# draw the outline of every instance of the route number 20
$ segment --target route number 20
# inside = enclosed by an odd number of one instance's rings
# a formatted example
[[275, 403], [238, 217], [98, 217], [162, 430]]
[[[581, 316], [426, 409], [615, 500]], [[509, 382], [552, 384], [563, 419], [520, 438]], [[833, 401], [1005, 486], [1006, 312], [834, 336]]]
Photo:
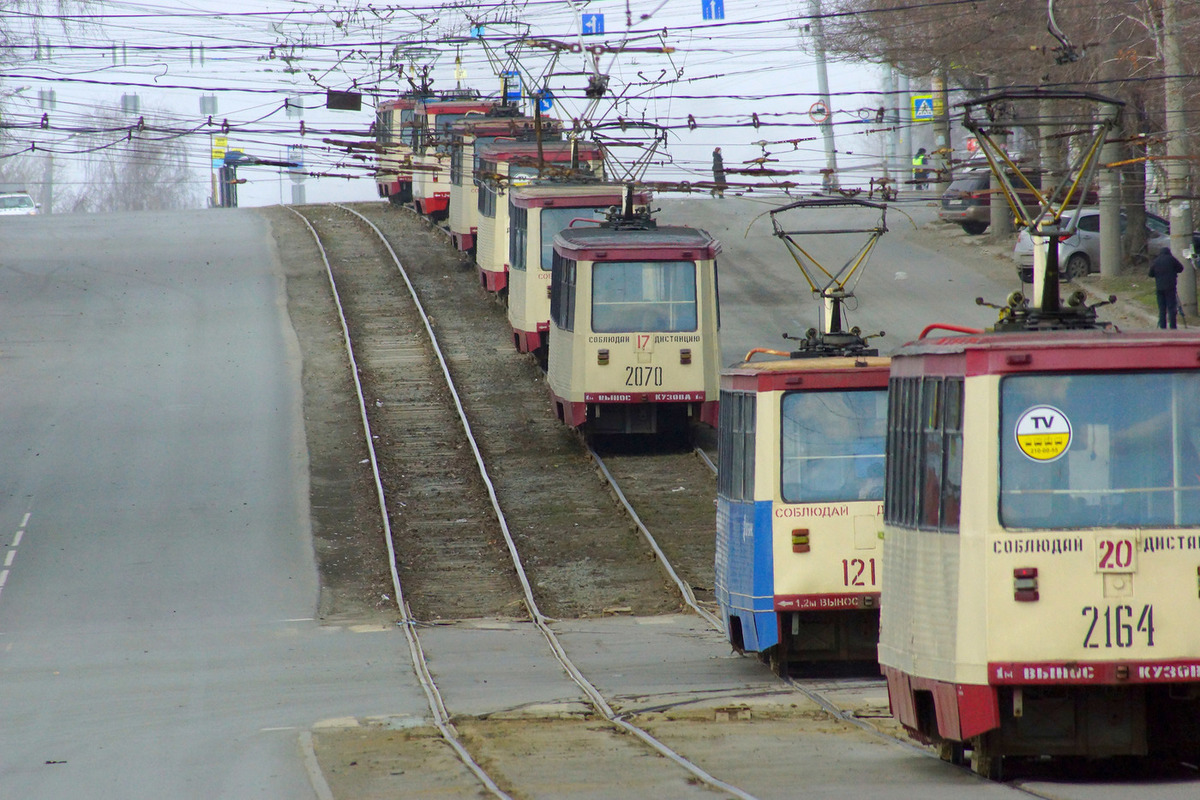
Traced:
[[1115, 539], [1099, 538], [1096, 542], [1096, 566], [1098, 572], [1132, 572], [1136, 570], [1135, 561], [1135, 542], [1130, 538], [1119, 538]]

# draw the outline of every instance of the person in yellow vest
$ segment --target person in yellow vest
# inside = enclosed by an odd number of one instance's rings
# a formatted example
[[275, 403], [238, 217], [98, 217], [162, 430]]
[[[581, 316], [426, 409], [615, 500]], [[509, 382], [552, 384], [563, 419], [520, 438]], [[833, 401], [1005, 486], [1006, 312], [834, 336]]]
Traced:
[[914, 188], [922, 190], [927, 188], [928, 175], [929, 171], [925, 167], [929, 157], [925, 148], [921, 147], [912, 159], [912, 168], [914, 184]]

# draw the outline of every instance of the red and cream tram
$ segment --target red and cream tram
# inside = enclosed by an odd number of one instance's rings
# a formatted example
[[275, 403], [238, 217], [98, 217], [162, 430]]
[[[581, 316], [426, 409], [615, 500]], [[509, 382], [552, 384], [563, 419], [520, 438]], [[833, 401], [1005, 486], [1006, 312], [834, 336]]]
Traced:
[[479, 164], [477, 173], [478, 195], [478, 210], [475, 260], [478, 268], [481, 285], [489, 292], [501, 292], [507, 289], [508, 276], [509, 208], [507, 193], [511, 188], [542, 178], [580, 176], [602, 178], [604, 151], [602, 146], [592, 142], [570, 141], [553, 141], [539, 142], [498, 140], [475, 149]]
[[414, 112], [417, 102], [416, 96], [406, 96], [381, 102], [377, 107], [375, 131], [378, 150], [378, 159], [375, 176], [379, 197], [397, 205], [412, 202], [412, 175], [411, 171]]
[[719, 367], [717, 265], [720, 243], [703, 230], [684, 226], [656, 226], [648, 215], [634, 215], [628, 192], [624, 212], [600, 226], [567, 228], [555, 235], [552, 271], [551, 318], [547, 380], [559, 419], [590, 434], [690, 433], [690, 423], [698, 421], [714, 427], [717, 419]]
[[557, 120], [549, 119], [537, 120], [519, 115], [513, 106], [497, 106], [485, 115], [470, 115], [451, 125], [449, 227], [451, 238], [458, 250], [466, 252], [474, 249], [478, 223], [478, 181], [475, 177], [479, 167], [478, 148], [500, 139], [515, 141], [535, 141], [539, 135], [546, 141], [561, 140], [561, 125]]
[[[509, 195], [508, 315], [513, 331], [513, 342], [519, 352], [544, 352], [549, 329], [551, 273], [554, 238], [560, 230], [582, 224], [595, 224], [604, 220], [610, 209], [622, 205], [624, 187], [618, 184], [588, 183], [536, 183], [510, 188]], [[641, 192], [634, 195], [634, 206], [645, 208], [650, 202], [650, 192]]]
[[888, 429], [883, 608], [879, 653], [894, 713], [906, 727], [956, 760], [973, 748], [975, 770], [995, 777], [1005, 756], [1190, 754], [1200, 750], [1200, 442], [1200, 333], [1119, 333], [1109, 329], [1014, 332], [922, 339], [893, 355]]
[[420, 100], [414, 108], [412, 189], [414, 206], [420, 214], [434, 218], [445, 218], [448, 213], [450, 190], [449, 176], [451, 145], [451, 129], [454, 123], [468, 115], [485, 113], [496, 105], [496, 101], [471, 96], [450, 98], [443, 97]]

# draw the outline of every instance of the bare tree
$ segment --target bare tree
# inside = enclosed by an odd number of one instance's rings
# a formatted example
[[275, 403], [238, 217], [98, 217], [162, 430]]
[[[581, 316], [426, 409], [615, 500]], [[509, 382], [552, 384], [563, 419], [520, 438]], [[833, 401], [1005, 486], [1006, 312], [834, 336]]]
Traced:
[[162, 112], [142, 117], [136, 125], [129, 125], [128, 117], [107, 109], [98, 109], [93, 118], [96, 123], [92, 133], [84, 135], [86, 154], [83, 185], [65, 203], [67, 210], [83, 212], [178, 209], [200, 207], [200, 192], [188, 167], [188, 153], [182, 133], [166, 124], [170, 119]]

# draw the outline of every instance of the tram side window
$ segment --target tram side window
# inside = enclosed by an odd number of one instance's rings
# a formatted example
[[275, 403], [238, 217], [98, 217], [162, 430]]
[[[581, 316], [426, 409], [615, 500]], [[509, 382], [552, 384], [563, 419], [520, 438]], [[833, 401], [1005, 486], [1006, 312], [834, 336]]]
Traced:
[[920, 381], [916, 379], [892, 379], [889, 383], [889, 409], [885, 493], [885, 521], [905, 527], [916, 527], [918, 518], [917, 476], [919, 472], [920, 412]]
[[1178, 527], [1200, 526], [1200, 403], [1200, 376], [1192, 371], [1131, 373], [1095, 373], [1007, 376], [1001, 382], [1000, 459], [1000, 523], [1010, 528]]
[[963, 387], [961, 379], [926, 378], [922, 379], [898, 379], [890, 382], [888, 436], [887, 483], [885, 502], [885, 519], [899, 526], [954, 532], [958, 530], [961, 499], [962, 461]]
[[756, 396], [752, 393], [736, 393], [723, 390], [720, 397], [721, 409], [718, 425], [718, 487], [720, 494], [733, 501], [754, 500], [756, 410], [755, 406]]
[[856, 500], [881, 500], [884, 494], [884, 457], [888, 399], [884, 389], [846, 391], [791, 392], [784, 395], [781, 406], [781, 494], [784, 501], [792, 503], [833, 502]]
[[495, 183], [489, 180], [481, 182], [479, 188], [477, 202], [477, 207], [480, 214], [485, 217], [490, 218], [495, 218], [496, 214], [496, 206], [498, 189]]
[[509, 252], [509, 260], [510, 270], [525, 271], [528, 242], [528, 209], [510, 205]]
[[592, 270], [592, 331], [600, 333], [646, 331], [674, 332], [693, 331], [697, 329], [696, 266], [694, 262], [641, 261], [635, 262], [597, 262]]
[[376, 141], [380, 143], [391, 143], [393, 132], [392, 123], [393, 113], [390, 109], [377, 112], [376, 131]]
[[944, 386], [943, 427], [943, 441], [944, 463], [941, 496], [942, 509], [941, 514], [941, 529], [946, 530], [957, 530], [959, 526], [962, 488], [963, 444], [963, 395], [964, 385], [962, 379], [946, 379]]
[[555, 253], [552, 272], [551, 318], [561, 330], [574, 331], [575, 303], [575, 295], [577, 267], [576, 261]]

